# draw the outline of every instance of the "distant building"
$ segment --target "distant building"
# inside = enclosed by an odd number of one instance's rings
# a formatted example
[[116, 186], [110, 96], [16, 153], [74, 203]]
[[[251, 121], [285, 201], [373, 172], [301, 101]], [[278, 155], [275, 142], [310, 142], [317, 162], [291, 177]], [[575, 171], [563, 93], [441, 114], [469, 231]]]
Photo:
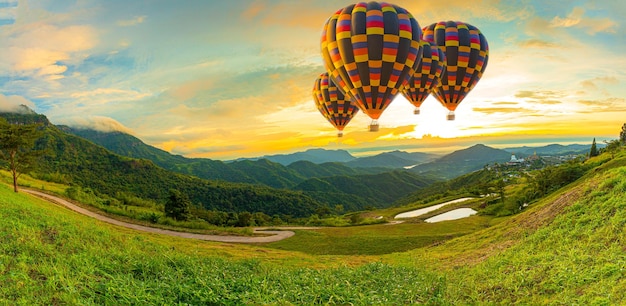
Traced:
[[536, 150], [533, 155], [529, 156], [526, 160], [530, 162], [537, 160], [541, 159], [540, 158], [536, 153]]
[[515, 155], [516, 154], [512, 154], [511, 158], [509, 162], [507, 162], [507, 165], [519, 165], [525, 162], [523, 158], [517, 159]]

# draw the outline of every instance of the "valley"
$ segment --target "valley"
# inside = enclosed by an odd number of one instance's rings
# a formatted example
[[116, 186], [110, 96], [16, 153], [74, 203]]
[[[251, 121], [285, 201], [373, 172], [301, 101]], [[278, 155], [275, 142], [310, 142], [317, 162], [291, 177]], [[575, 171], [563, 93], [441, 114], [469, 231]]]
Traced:
[[[179, 303], [198, 304], [319, 303], [392, 304], [412, 303], [443, 304], [503, 303], [540, 304], [549, 303], [618, 304], [626, 300], [625, 207], [626, 152], [623, 147], [603, 149], [597, 157], [554, 158], [555, 162], [542, 162], [544, 158], [511, 159], [511, 153], [478, 144], [406, 169], [397, 163], [399, 152], [392, 152], [394, 166], [362, 168], [336, 162], [295, 161], [285, 166], [265, 159], [219, 162], [224, 177], [237, 178], [235, 168], [249, 178], [266, 176], [267, 184], [208, 179], [166, 169], [150, 159], [125, 156], [52, 126], [44, 117], [32, 115], [22, 119], [43, 123], [46, 133], [39, 145], [49, 149], [38, 169], [20, 178], [21, 193], [13, 193], [8, 186], [12, 175], [1, 170], [0, 199], [0, 300], [7, 304], [140, 304]], [[184, 221], [165, 214], [173, 194], [189, 195], [189, 210]], [[473, 216], [433, 223], [433, 218], [461, 210], [476, 212]], [[28, 194], [43, 192], [86, 216]], [[209, 162], [169, 156], [179, 165]], [[164, 189], [175, 187], [179, 192], [167, 195]], [[285, 184], [279, 189], [268, 184]], [[566, 150], [555, 154], [574, 154]]]

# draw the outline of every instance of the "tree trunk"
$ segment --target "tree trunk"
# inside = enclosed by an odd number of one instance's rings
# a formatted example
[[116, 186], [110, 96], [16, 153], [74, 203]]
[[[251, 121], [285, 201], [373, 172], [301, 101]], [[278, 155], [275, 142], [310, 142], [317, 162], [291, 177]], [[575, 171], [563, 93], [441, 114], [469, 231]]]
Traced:
[[17, 171], [16, 158], [17, 150], [15, 150], [10, 152], [10, 166], [13, 179], [14, 192], [17, 193], [18, 193], [18, 187], [17, 183], [18, 175]]
[[18, 193], [17, 177], [15, 173], [13, 175], [13, 180], [14, 192], [17, 193]]

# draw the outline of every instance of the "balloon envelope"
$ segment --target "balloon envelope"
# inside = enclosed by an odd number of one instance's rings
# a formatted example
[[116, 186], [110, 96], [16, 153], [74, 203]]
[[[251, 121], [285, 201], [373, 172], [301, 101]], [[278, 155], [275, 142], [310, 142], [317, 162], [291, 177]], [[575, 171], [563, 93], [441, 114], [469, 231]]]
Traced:
[[443, 21], [429, 25], [423, 29], [423, 39], [433, 43], [440, 47], [444, 51], [446, 58], [446, 68], [441, 77], [439, 84], [434, 88], [432, 92], [437, 99], [448, 109], [453, 112], [466, 96], [477, 84], [486, 68], [489, 55], [489, 49], [487, 41], [479, 29], [469, 24], [458, 21]]
[[419, 114], [419, 108], [423, 102], [429, 95], [432, 89], [437, 85], [442, 74], [445, 70], [445, 56], [441, 48], [427, 41], [422, 41], [422, 49], [423, 47], [422, 59], [415, 72], [408, 86], [403, 89], [402, 93], [416, 108], [414, 113]]
[[400, 90], [407, 85], [421, 58], [421, 29], [416, 19], [405, 9], [388, 3], [370, 2], [360, 2], [341, 9], [328, 19], [323, 28], [321, 40], [321, 50], [326, 68], [331, 78], [346, 95], [352, 97], [362, 111], [374, 120], [378, 119]]
[[315, 104], [320, 112], [335, 128], [339, 130], [339, 136], [341, 136], [342, 132], [345, 127], [359, 110], [355, 103], [352, 102], [349, 97], [344, 95], [330, 79], [327, 73], [322, 73], [315, 81], [312, 93]]

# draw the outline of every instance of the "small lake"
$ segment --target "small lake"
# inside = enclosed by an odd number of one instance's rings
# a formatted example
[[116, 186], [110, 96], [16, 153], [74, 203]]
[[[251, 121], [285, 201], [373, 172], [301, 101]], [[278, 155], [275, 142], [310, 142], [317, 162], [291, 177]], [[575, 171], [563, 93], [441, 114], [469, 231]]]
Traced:
[[463, 218], [468, 217], [477, 213], [478, 212], [471, 208], [458, 208], [432, 217], [425, 220], [425, 222], [429, 223], [433, 223], [443, 221], [454, 220]]
[[395, 216], [394, 219], [409, 218], [411, 218], [419, 216], [430, 212], [438, 209], [444, 206], [451, 204], [462, 202], [473, 199], [474, 198], [462, 198], [454, 200], [453, 200], [443, 203], [423, 208], [407, 212], [402, 213]]

